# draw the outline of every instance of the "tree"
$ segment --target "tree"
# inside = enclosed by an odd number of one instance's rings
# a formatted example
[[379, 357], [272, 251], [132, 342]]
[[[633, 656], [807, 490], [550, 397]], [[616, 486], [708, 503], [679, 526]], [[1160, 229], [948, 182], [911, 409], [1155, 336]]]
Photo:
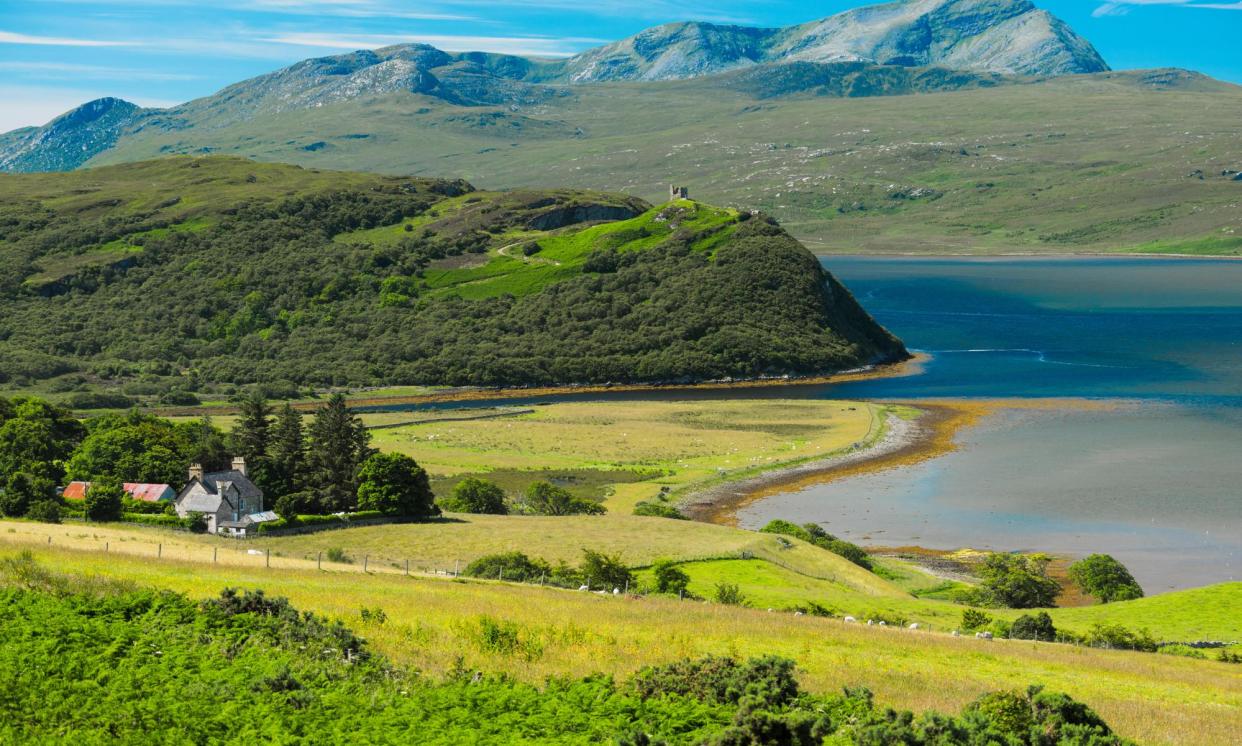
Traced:
[[414, 459], [399, 453], [380, 453], [371, 456], [364, 462], [358, 473], [359, 483], [357, 501], [360, 510], [378, 510], [389, 514], [409, 516], [423, 516], [438, 515], [440, 511], [435, 505], [427, 474]]
[[633, 580], [632, 572], [621, 561], [618, 555], [610, 555], [587, 549], [583, 550], [584, 559], [579, 571], [590, 586], [602, 585], [606, 588], [626, 589]]
[[247, 465], [247, 476], [266, 492], [274, 492], [275, 486], [270, 463], [271, 409], [265, 397], [259, 391], [241, 399], [239, 417], [231, 433], [234, 454], [244, 458]]
[[28, 472], [16, 472], [9, 478], [3, 494], [0, 494], [0, 513], [10, 517], [20, 517], [25, 515], [33, 503], [41, 499], [46, 499], [36, 477]]
[[84, 435], [84, 428], [68, 410], [34, 398], [20, 398], [10, 401], [4, 400], [4, 410], [0, 414], [0, 475], [11, 475], [20, 471], [58, 482], [64, 475], [62, 462], [69, 457]]
[[1032, 615], [1022, 614], [1012, 624], [1008, 636], [1013, 639], [1021, 639], [1051, 642], [1056, 640], [1057, 632], [1050, 616], [1047, 612], [1042, 611]]
[[301, 486], [299, 477], [305, 462], [306, 448], [301, 414], [286, 402], [277, 414], [271, 435], [269, 451], [271, 462], [273, 493], [277, 495], [291, 494]]
[[525, 494], [525, 501], [528, 508], [536, 514], [551, 516], [561, 516], [579, 514], [601, 514], [605, 512], [603, 506], [593, 501], [575, 497], [566, 490], [545, 481], [531, 483]]
[[983, 591], [995, 602], [1013, 608], [1028, 608], [1051, 607], [1061, 591], [1057, 583], [1047, 576], [1048, 557], [1042, 554], [1028, 555], [994, 553], [987, 556], [979, 571]]
[[456, 484], [449, 497], [441, 501], [441, 506], [447, 511], [477, 514], [491, 514], [502, 515], [507, 514], [508, 510], [505, 501], [505, 495], [502, 489], [494, 483], [474, 477], [467, 477]]
[[1069, 576], [1080, 588], [1104, 603], [1142, 598], [1144, 594], [1143, 590], [1125, 566], [1108, 554], [1093, 554], [1069, 566]]
[[103, 477], [93, 482], [86, 494], [84, 503], [85, 513], [88, 520], [102, 522], [120, 520], [123, 502], [126, 494], [120, 481], [110, 477]]
[[228, 462], [228, 449], [219, 430], [206, 418], [186, 423], [172, 423], [167, 420], [135, 412], [122, 415], [109, 415], [92, 419], [88, 425], [89, 433], [67, 463], [68, 478], [90, 481], [103, 477], [112, 477], [120, 481], [179, 484], [183, 483], [189, 463], [200, 463], [209, 469]]
[[690, 579], [688, 575], [676, 565], [674, 561], [666, 559], [656, 561], [653, 568], [656, 593], [682, 594], [686, 591]]
[[369, 446], [370, 436], [364, 425], [348, 408], [344, 395], [338, 393], [331, 396], [324, 406], [319, 409], [310, 428], [310, 444], [307, 455], [307, 483], [320, 495], [321, 509], [325, 512], [347, 511], [353, 509], [357, 501], [359, 468], [374, 453]]

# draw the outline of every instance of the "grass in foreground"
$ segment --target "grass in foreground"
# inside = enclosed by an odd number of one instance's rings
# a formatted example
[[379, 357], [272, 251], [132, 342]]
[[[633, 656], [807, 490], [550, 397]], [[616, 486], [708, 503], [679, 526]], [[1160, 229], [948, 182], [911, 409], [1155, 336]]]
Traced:
[[[546, 676], [596, 671], [624, 676], [646, 664], [711, 653], [741, 656], [776, 654], [795, 658], [806, 673], [801, 677], [810, 691], [829, 692], [849, 683], [869, 686], [882, 703], [917, 709], [955, 710], [985, 691], [1042, 683], [1090, 704], [1122, 735], [1147, 743], [1219, 744], [1229, 742], [1242, 726], [1242, 668], [1206, 661], [1012, 641], [984, 641], [935, 634], [849, 625], [833, 620], [656, 598], [632, 599], [495, 583], [257, 567], [246, 568], [79, 552], [45, 547], [33, 551], [38, 560], [53, 567], [175, 590], [199, 598], [215, 596], [223, 586], [261, 587], [271, 595], [285, 595], [297, 606], [349, 622], [378, 649], [398, 661], [436, 675], [451, 670], [459, 659], [470, 667], [510, 674], [523, 681], [541, 682]], [[539, 643], [506, 653], [481, 649], [477, 644], [479, 619], [484, 615], [514, 623], [519, 637]], [[361, 620], [360, 609], [383, 608], [388, 620], [382, 624]]]

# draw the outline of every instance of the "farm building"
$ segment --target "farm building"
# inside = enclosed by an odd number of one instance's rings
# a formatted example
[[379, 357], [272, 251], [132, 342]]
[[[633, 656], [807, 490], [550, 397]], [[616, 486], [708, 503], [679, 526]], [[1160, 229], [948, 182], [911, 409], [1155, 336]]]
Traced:
[[277, 519], [276, 514], [263, 509], [263, 492], [247, 477], [245, 459], [234, 457], [231, 470], [205, 473], [201, 464], [192, 464], [189, 471], [189, 480], [175, 498], [175, 508], [178, 515], [184, 518], [191, 513], [201, 513], [207, 518], [207, 532], [212, 533], [227, 533], [238, 536], [245, 535], [247, 531], [260, 523]]
[[[175, 499], [176, 493], [170, 485], [166, 484], [140, 483], [128, 483], [123, 483], [123, 488], [130, 498], [147, 502], [167, 502]], [[90, 488], [92, 482], [84, 481], [72, 481], [62, 491], [62, 497], [67, 500], [83, 500]]]

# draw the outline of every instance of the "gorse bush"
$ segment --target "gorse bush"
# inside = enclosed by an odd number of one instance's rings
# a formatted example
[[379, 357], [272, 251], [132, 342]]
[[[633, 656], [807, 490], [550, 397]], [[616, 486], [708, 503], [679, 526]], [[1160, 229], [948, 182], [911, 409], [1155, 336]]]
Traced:
[[[794, 662], [773, 655], [744, 661], [716, 656], [649, 667], [621, 683], [604, 676], [548, 680], [542, 688], [467, 668], [463, 661], [443, 679], [406, 671], [370, 651], [364, 641], [343, 625], [295, 609], [285, 600], [254, 591], [225, 590], [219, 597], [197, 603], [181, 595], [53, 572], [25, 557], [0, 559], [0, 670], [7, 672], [5, 696], [0, 697], [0, 743], [255, 743], [318, 744], [346, 733], [373, 742], [408, 742], [428, 733], [443, 743], [565, 742], [610, 743], [621, 733], [627, 743], [810, 744], [900, 744], [927, 746], [967, 743], [1043, 746], [1116, 746], [1122, 743], [1088, 707], [1062, 695], [1032, 689], [984, 696], [958, 717], [880, 710], [867, 690], [850, 688], [840, 695], [810, 695], [799, 689]], [[483, 614], [460, 622], [456, 629], [487, 659], [535, 660], [543, 654], [546, 632]], [[378, 609], [366, 609], [367, 624], [391, 624]], [[134, 702], [141, 702], [144, 716], [136, 716]]]

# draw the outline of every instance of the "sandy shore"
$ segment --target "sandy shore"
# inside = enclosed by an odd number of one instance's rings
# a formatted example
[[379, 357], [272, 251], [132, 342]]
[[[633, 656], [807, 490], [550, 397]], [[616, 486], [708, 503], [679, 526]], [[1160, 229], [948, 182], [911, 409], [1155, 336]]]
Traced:
[[865, 448], [787, 467], [779, 467], [755, 476], [716, 485], [694, 492], [682, 501], [680, 508], [690, 519], [736, 527], [738, 510], [766, 497], [861, 474], [907, 466], [949, 453], [956, 448], [956, 436], [964, 428], [1001, 409], [1111, 409], [1121, 405], [1118, 401], [1104, 401], [1058, 398], [1059, 399], [918, 400], [901, 402], [924, 412], [913, 422], [889, 414], [884, 435]]

